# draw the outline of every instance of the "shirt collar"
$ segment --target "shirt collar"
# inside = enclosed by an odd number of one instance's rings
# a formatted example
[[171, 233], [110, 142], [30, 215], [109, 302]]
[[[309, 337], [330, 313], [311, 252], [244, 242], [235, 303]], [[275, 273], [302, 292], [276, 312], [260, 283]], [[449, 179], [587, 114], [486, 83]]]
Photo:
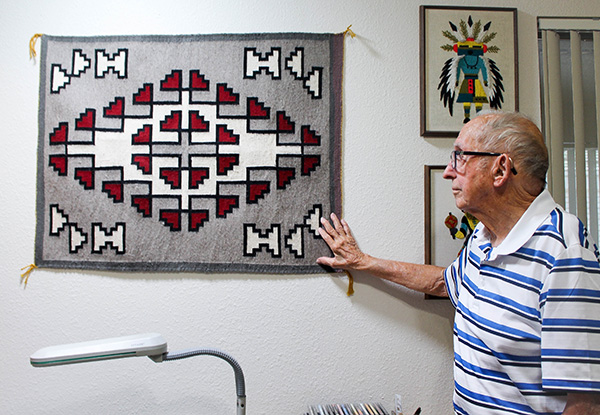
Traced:
[[499, 246], [490, 249], [491, 245], [488, 233], [481, 221], [478, 225], [478, 239], [477, 243], [482, 251], [486, 252], [489, 260], [493, 260], [499, 255], [507, 255], [515, 252], [525, 244], [544, 221], [552, 210], [558, 206], [546, 188], [534, 200], [510, 231], [506, 238], [502, 242]]

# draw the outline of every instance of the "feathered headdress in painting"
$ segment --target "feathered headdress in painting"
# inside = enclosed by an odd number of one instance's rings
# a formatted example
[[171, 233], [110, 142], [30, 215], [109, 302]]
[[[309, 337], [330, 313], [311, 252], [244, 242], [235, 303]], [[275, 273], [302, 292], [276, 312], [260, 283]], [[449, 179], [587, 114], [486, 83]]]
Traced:
[[504, 88], [499, 68], [493, 60], [485, 56], [486, 53], [498, 53], [500, 47], [487, 45], [497, 36], [496, 32], [490, 32], [491, 21], [483, 25], [480, 20], [474, 22], [470, 15], [466, 23], [462, 18], [459, 25], [449, 22], [451, 30], [442, 31], [443, 36], [453, 43], [440, 46], [443, 50], [457, 54], [446, 61], [443, 66], [438, 87], [440, 91], [440, 99], [448, 109], [451, 116], [453, 116], [453, 107], [455, 102], [463, 103], [466, 123], [470, 118], [471, 105], [475, 105], [477, 113], [487, 103], [493, 109], [501, 108]]

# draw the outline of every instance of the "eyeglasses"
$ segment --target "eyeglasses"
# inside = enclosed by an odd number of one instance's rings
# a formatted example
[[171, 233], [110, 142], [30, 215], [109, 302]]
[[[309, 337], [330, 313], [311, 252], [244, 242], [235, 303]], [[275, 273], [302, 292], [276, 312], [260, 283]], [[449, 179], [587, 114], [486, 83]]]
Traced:
[[[499, 156], [504, 153], [486, 152], [471, 151], [457, 150], [453, 150], [450, 155], [451, 164], [453, 169], [457, 171], [457, 165], [459, 161], [461, 167], [466, 161], [463, 156], [469, 155], [472, 156]], [[511, 172], [515, 175], [518, 173], [514, 167], [514, 164], [511, 158], [509, 156], [509, 160], [511, 164]]]

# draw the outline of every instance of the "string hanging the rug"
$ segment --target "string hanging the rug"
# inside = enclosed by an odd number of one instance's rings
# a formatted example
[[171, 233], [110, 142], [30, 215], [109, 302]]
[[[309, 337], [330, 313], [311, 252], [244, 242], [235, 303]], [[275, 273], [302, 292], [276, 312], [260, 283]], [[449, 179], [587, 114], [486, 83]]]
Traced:
[[349, 283], [347, 292], [347, 296], [352, 296], [354, 293], [353, 285], [354, 281], [352, 276], [350, 272], [346, 270], [344, 271], [348, 277], [349, 281]]
[[37, 33], [38, 34], [34, 34], [29, 43], [29, 49], [30, 59], [35, 58], [36, 56], [35, 46], [38, 38], [39, 38], [44, 35], [43, 34]]
[[22, 271], [25, 270], [25, 272], [21, 274], [21, 279], [25, 286], [27, 286], [29, 276], [34, 269], [39, 268], [34, 264], [33, 263], [29, 265], [22, 268], [21, 269]]
[[349, 35], [353, 38], [357, 35], [351, 30], [351, 26], [353, 25], [349, 25], [345, 31], [343, 33], [345, 37], [345, 35]]
[[[353, 287], [354, 281], [353, 277], [349, 271], [345, 270], [344, 271], [348, 278], [348, 283], [347, 296], [352, 296], [354, 293], [354, 289]], [[348, 35], [352, 38], [353, 38], [357, 35], [351, 30], [351, 25], [349, 25], [345, 31], [343, 32], [344, 38], [347, 34]], [[341, 192], [343, 198], [343, 188]], [[341, 124], [343, 125], [343, 121]], [[342, 117], [343, 119], [343, 114]]]

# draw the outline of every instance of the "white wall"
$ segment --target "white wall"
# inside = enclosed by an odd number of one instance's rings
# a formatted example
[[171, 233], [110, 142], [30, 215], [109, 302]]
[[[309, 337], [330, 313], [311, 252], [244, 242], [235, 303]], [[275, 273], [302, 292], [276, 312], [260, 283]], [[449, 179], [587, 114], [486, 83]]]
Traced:
[[[65, 35], [213, 33], [234, 32], [342, 32], [349, 24], [359, 36], [346, 41], [344, 115], [344, 211], [362, 248], [378, 256], [418, 262], [423, 259], [423, 164], [445, 164], [452, 139], [424, 139], [419, 136], [418, 73], [418, 1], [394, 1], [264, 0], [164, 1], [3, 0], [0, 15], [0, 121], [3, 149], [0, 153], [1, 234], [0, 243], [0, 414], [234, 414], [235, 397], [233, 372], [226, 363], [211, 356], [158, 364], [144, 358], [41, 369], [29, 366], [29, 355], [42, 346], [150, 331], [162, 332], [172, 351], [197, 346], [223, 348], [238, 359], [246, 375], [248, 414], [301, 414], [309, 403], [379, 401], [392, 408], [394, 393], [402, 394], [406, 414], [422, 405], [425, 414], [451, 413], [452, 375], [452, 309], [447, 301], [425, 301], [422, 296], [357, 273], [354, 297], [346, 297], [346, 278], [329, 275], [303, 276], [168, 274], [130, 274], [49, 270], [35, 270], [26, 288], [20, 283], [20, 268], [32, 262], [34, 244], [38, 90], [39, 64], [28, 57], [28, 41], [34, 33]], [[518, 6], [521, 110], [539, 120], [539, 97], [536, 34], [536, 15], [600, 15], [598, 0], [480, 0], [478, 6]], [[437, 4], [474, 5], [464, 0]]]

